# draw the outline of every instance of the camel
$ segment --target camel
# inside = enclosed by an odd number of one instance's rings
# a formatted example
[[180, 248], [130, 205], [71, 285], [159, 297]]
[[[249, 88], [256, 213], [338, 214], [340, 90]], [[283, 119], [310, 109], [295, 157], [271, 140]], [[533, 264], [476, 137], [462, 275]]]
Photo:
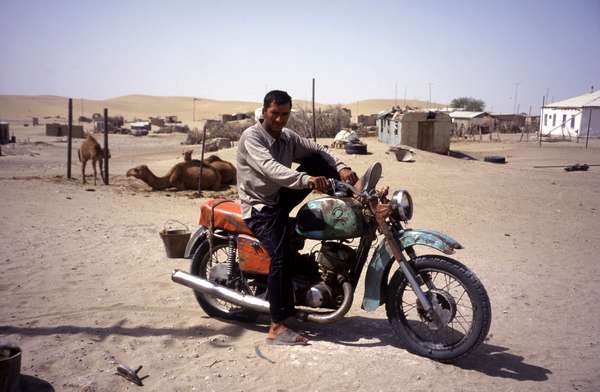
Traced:
[[[92, 135], [88, 133], [86, 140], [82, 143], [78, 152], [79, 161], [82, 163], [82, 183], [86, 184], [85, 168], [88, 160], [92, 160], [92, 164], [94, 176], [94, 185], [97, 185], [97, 173], [96, 164], [99, 163], [101, 177], [105, 182], [105, 175], [103, 166], [104, 150]], [[108, 158], [111, 157], [109, 151]]]
[[[211, 166], [219, 172], [221, 176], [221, 181], [223, 185], [236, 184], [237, 171], [234, 165], [227, 161], [223, 160], [216, 155], [211, 155], [203, 161], [205, 166]], [[188, 150], [183, 153], [185, 162], [192, 163], [199, 166], [201, 161], [200, 160], [192, 159], [193, 150]]]
[[[200, 175], [200, 167], [189, 162], [180, 162], [171, 168], [167, 174], [161, 177], [154, 175], [146, 165], [141, 165], [128, 170], [126, 174], [128, 177], [132, 176], [143, 181], [155, 190], [162, 190], [174, 187], [178, 190], [198, 190]], [[219, 173], [215, 168], [205, 165], [202, 169], [201, 189], [206, 190], [217, 190], [221, 188], [221, 177]]]

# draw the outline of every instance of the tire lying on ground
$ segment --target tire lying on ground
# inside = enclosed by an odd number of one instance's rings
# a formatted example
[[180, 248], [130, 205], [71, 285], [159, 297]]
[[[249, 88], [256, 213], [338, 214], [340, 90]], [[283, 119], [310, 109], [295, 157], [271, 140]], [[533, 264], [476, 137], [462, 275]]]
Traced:
[[506, 158], [503, 156], [498, 156], [494, 155], [492, 156], [486, 156], [484, 157], [484, 161], [487, 162], [501, 164], [505, 164], [506, 162]]
[[360, 154], [362, 155], [367, 154], [367, 145], [363, 143], [347, 143], [345, 146], [345, 152], [348, 154]]

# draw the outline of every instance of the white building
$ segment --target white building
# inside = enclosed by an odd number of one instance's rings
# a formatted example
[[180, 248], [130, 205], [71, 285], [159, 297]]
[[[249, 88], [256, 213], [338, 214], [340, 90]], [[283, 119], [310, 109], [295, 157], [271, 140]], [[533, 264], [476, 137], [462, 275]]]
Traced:
[[541, 131], [543, 136], [566, 137], [586, 137], [589, 129], [589, 137], [600, 137], [600, 90], [593, 92], [545, 105], [542, 109], [540, 121], [541, 123]]

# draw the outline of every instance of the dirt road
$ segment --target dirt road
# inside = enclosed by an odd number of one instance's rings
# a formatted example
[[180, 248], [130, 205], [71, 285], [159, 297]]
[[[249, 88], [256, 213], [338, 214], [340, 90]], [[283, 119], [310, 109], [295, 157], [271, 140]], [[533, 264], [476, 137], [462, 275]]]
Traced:
[[[167, 219], [177, 219], [193, 227], [197, 221], [200, 201], [192, 192], [151, 192], [144, 184], [124, 176], [126, 169], [145, 162], [160, 175], [182, 158], [181, 135], [138, 138], [123, 135], [111, 136], [111, 186], [81, 186], [78, 161], [72, 166], [76, 180], [65, 180], [66, 144], [42, 135], [41, 128], [28, 128], [30, 143], [2, 149], [8, 156], [0, 157], [0, 277], [0, 340], [17, 344], [23, 349], [22, 373], [47, 381], [58, 391], [125, 391], [139, 388], [114, 375], [117, 363], [144, 366], [140, 374], [146, 375], [144, 391], [335, 391], [340, 390], [389, 391], [596, 391], [600, 389], [600, 284], [600, 167], [570, 174], [560, 169], [533, 169], [533, 165], [600, 163], [600, 145], [585, 150], [581, 144], [564, 142], [544, 144], [541, 149], [534, 143], [454, 143], [452, 148], [475, 160], [453, 158], [419, 151], [416, 163], [401, 163], [385, 153], [387, 146], [366, 138], [372, 156], [339, 156], [360, 173], [374, 160], [383, 162], [384, 176], [379, 184], [410, 189], [416, 204], [412, 226], [444, 231], [466, 247], [455, 255], [474, 270], [486, 286], [492, 302], [493, 318], [489, 337], [477, 351], [454, 364], [442, 364], [410, 354], [399, 346], [386, 320], [384, 308], [368, 314], [359, 308], [363, 288], [359, 286], [354, 306], [344, 321], [328, 326], [302, 325], [313, 341], [310, 347], [284, 348], [265, 345], [266, 319], [256, 324], [236, 324], [208, 318], [197, 305], [190, 289], [171, 283], [170, 274], [174, 268], [189, 269], [188, 260], [167, 259], [158, 232]], [[508, 156], [508, 165], [495, 165], [477, 160], [492, 153]], [[235, 148], [218, 152], [225, 159], [234, 159]]]

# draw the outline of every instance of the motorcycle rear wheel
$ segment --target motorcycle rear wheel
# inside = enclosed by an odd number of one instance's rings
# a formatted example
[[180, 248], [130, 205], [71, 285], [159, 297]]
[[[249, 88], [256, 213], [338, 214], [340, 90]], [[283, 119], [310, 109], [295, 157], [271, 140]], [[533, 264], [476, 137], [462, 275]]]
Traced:
[[[260, 313], [247, 309], [243, 308], [198, 291], [193, 291], [197, 301], [208, 316], [231, 320], [254, 322], [258, 317]], [[199, 246], [192, 259], [191, 274], [215, 283], [211, 278], [209, 273], [212, 267], [217, 264], [224, 263], [227, 261], [227, 255], [228, 243], [223, 240], [215, 239], [213, 243], [212, 258], [210, 256], [208, 240]], [[236, 251], [236, 259], [237, 257], [237, 249]]]
[[389, 322], [406, 349], [416, 354], [440, 361], [450, 361], [467, 354], [481, 344], [487, 335], [491, 322], [491, 307], [489, 298], [484, 287], [474, 273], [458, 261], [444, 256], [430, 255], [413, 258], [413, 267], [416, 275], [425, 280], [430, 279], [435, 288], [431, 289], [424, 284], [420, 287], [431, 301], [435, 301], [443, 316], [444, 324], [441, 328], [427, 317], [415, 294], [401, 270], [396, 271], [388, 286], [386, 302], [386, 311]]

